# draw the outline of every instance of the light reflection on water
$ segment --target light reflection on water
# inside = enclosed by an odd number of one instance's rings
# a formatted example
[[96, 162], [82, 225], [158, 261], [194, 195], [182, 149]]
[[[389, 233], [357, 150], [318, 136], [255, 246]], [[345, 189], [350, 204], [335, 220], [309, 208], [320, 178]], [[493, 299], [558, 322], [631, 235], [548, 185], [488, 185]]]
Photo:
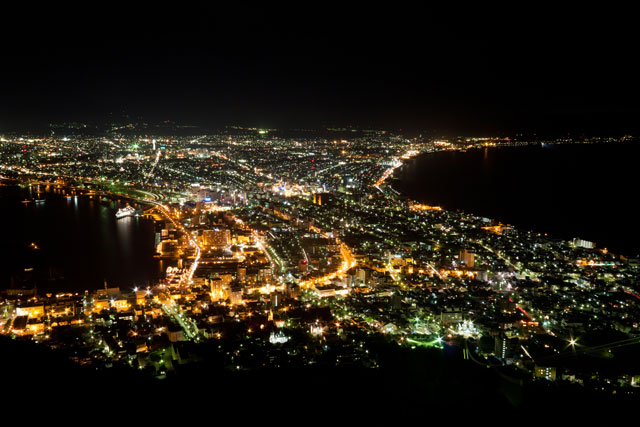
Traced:
[[[155, 228], [152, 221], [137, 217], [129, 217], [117, 220], [114, 215], [120, 204], [104, 202], [84, 196], [68, 199], [62, 191], [40, 194], [47, 201], [43, 203], [21, 203], [24, 199], [38, 196], [36, 191], [23, 190], [19, 191], [2, 188], [0, 192], [0, 204], [6, 224], [11, 224], [3, 243], [2, 251], [3, 267], [0, 271], [0, 287], [9, 286], [13, 275], [15, 285], [19, 285], [23, 280], [36, 280], [39, 292], [67, 290], [79, 291], [101, 288], [106, 278], [109, 286], [118, 286], [125, 290], [138, 286], [148, 286], [162, 277], [161, 262], [153, 257], [154, 252]], [[24, 269], [34, 267], [35, 276], [30, 278], [25, 277]], [[33, 241], [41, 248], [37, 251], [28, 251], [28, 245]]]

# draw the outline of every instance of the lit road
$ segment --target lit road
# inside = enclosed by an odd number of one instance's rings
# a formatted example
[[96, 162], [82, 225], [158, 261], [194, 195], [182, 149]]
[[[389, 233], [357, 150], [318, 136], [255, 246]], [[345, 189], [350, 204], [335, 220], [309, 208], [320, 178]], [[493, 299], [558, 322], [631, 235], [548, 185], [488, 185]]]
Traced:
[[198, 341], [199, 337], [199, 331], [194, 321], [184, 314], [184, 312], [180, 311], [178, 304], [162, 304], [162, 308], [165, 313], [180, 325], [184, 332], [186, 339]]
[[[180, 288], [190, 283], [197, 268], [201, 253], [201, 249], [195, 240], [191, 236], [181, 223], [173, 219], [168, 208], [157, 202], [147, 201], [155, 205], [167, 219], [178, 229], [187, 235], [191, 244], [196, 248], [196, 256], [187, 273], [181, 275], [179, 283]], [[179, 310], [179, 306], [172, 304], [166, 304], [162, 303], [162, 308], [165, 313], [180, 325], [184, 332], [186, 339], [198, 341], [199, 337], [199, 331], [194, 321], [185, 314]]]
[[276, 260], [272, 257], [269, 251], [269, 247], [268, 243], [261, 238], [255, 230], [251, 230], [257, 245], [266, 256], [268, 259], [272, 267], [276, 266], [280, 272], [284, 271], [284, 267], [282, 262], [279, 258]]
[[[312, 287], [317, 284], [326, 283], [334, 278], [343, 276], [347, 271], [357, 264], [349, 247], [336, 238], [336, 243], [340, 244], [340, 253], [343, 261], [340, 267], [337, 271], [328, 274], [317, 278], [307, 280], [300, 282], [300, 287]], [[324, 239], [328, 237], [327, 233], [322, 233], [321, 230], [316, 227], [310, 227], [316, 232], [323, 235]]]
[[165, 206], [159, 203], [151, 201], [147, 201], [153, 204], [160, 209], [160, 210], [169, 221], [178, 229], [187, 235], [191, 244], [196, 248], [196, 253], [195, 258], [188, 271], [188, 274], [182, 276], [180, 282], [180, 287], [186, 283], [190, 283], [197, 268], [200, 259], [201, 253], [201, 249], [195, 240], [191, 236], [181, 223], [174, 220], [169, 211]]

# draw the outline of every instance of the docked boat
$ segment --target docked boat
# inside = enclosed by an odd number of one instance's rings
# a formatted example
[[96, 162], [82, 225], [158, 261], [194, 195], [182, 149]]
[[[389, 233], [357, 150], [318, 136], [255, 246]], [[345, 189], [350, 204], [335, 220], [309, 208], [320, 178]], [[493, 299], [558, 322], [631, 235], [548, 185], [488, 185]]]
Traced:
[[135, 215], [136, 212], [134, 208], [130, 206], [127, 206], [127, 207], [119, 209], [116, 213], [116, 218], [119, 219], [124, 217], [131, 216]]

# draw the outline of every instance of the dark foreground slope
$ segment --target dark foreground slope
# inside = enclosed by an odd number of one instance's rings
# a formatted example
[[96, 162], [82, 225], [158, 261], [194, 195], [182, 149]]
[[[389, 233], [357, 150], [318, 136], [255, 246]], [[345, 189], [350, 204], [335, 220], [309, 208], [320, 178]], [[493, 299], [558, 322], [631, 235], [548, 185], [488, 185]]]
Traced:
[[99, 370], [74, 364], [61, 353], [29, 342], [22, 342], [3, 337], [0, 341], [0, 366], [2, 370], [1, 394], [4, 409], [21, 413], [36, 408], [38, 415], [71, 412], [78, 415], [119, 414], [142, 411], [147, 419], [199, 414], [221, 415], [252, 419], [265, 419], [273, 416], [310, 417], [309, 421], [338, 418], [371, 419], [393, 418], [412, 419], [436, 415], [453, 418], [484, 418], [487, 414], [540, 416], [551, 413], [605, 413], [609, 411], [633, 407], [637, 402], [586, 392], [580, 389], [568, 389], [529, 383], [522, 385], [503, 379], [492, 370], [434, 351], [413, 351], [383, 346], [379, 350], [380, 369], [310, 367], [291, 369], [268, 369], [256, 372], [230, 372], [205, 361], [182, 366], [176, 375], [163, 380], [157, 380], [132, 369], [118, 368]]

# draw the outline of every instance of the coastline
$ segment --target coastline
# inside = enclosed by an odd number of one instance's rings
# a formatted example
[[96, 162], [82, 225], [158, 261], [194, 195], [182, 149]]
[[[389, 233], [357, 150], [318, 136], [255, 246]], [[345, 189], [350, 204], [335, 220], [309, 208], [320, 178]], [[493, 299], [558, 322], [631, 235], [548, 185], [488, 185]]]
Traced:
[[[39, 286], [38, 292], [78, 292], [100, 288], [107, 279], [109, 286], [129, 286], [129, 275], [134, 285], [156, 280], [158, 262], [147, 249], [154, 247], [154, 236], [155, 220], [117, 219], [115, 215], [118, 209], [128, 205], [144, 208], [152, 205], [146, 201], [123, 195], [105, 194], [75, 187], [53, 185], [45, 192], [44, 184], [36, 197], [35, 185], [32, 197], [28, 187], [29, 181], [16, 181], [9, 186], [4, 186], [3, 205], [18, 228], [7, 236], [13, 248], [4, 255], [6, 261], [12, 266], [1, 281], [8, 287], [27, 285], [32, 281], [29, 276], [45, 286]], [[22, 273], [23, 269], [34, 270], [30, 274]], [[99, 268], [100, 263], [105, 263], [106, 267]], [[42, 200], [35, 204], [34, 199]]]
[[[541, 147], [541, 149], [554, 148], [571, 145], [578, 147], [598, 144], [603, 147], [618, 146], [630, 146], [628, 142], [619, 142], [609, 143], [596, 142], [581, 144], [553, 143], [512, 144], [493, 146], [482, 146], [451, 150], [444, 149], [423, 151], [417, 156], [404, 160], [384, 184], [386, 188], [392, 189], [398, 199], [423, 204], [438, 206], [445, 210], [488, 219], [495, 223], [503, 224], [520, 230], [544, 234], [548, 239], [570, 241], [575, 238], [586, 239], [595, 243], [597, 248], [611, 248], [616, 254], [635, 257], [640, 253], [640, 246], [633, 244], [634, 238], [623, 233], [618, 233], [616, 238], [610, 238], [611, 234], [605, 235], [606, 239], [589, 238], [600, 233], [608, 232], [607, 222], [603, 220], [603, 224], [598, 227], [586, 227], [596, 222], [573, 220], [568, 224], [574, 228], [567, 227], [568, 232], [563, 229], [563, 233], [557, 233], [561, 223], [559, 218], [556, 224], [550, 224], [542, 220], [537, 223], [525, 216], [521, 218], [506, 210], [502, 215], [493, 215], [477, 207], [460, 205], [456, 206], [456, 197], [450, 197], [449, 203], [442, 203], [441, 198], [425, 196], [424, 191], [424, 183], [409, 181], [411, 175], [417, 174], [409, 168], [420, 169], [425, 169], [424, 164], [434, 161], [434, 156], [444, 156], [448, 154], [452, 156], [466, 156], [485, 151], [491, 154], [508, 149]], [[503, 208], [499, 199], [492, 210], [499, 211]], [[419, 189], [412, 191], [406, 191], [412, 186]], [[443, 186], [455, 187], [451, 183]], [[498, 147], [504, 150], [490, 150]], [[443, 161], [451, 163], [451, 158]], [[594, 203], [598, 204], [598, 199], [594, 199]], [[517, 171], [516, 166], [511, 168]]]

